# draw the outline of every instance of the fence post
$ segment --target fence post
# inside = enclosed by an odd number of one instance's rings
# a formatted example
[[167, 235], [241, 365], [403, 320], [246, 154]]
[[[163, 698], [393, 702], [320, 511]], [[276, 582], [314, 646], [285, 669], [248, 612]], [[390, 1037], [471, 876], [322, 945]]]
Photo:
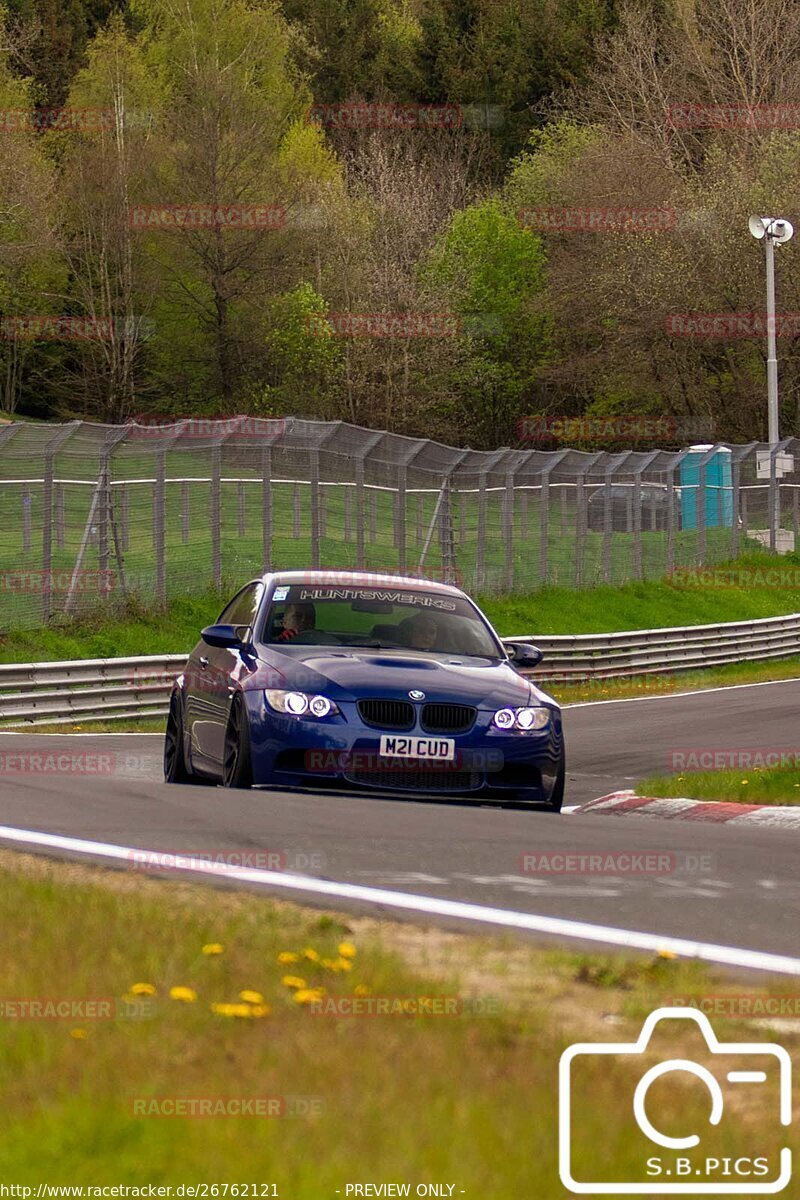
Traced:
[[239, 480], [237, 487], [237, 529], [239, 538], [242, 539], [246, 536], [246, 513], [245, 490], [245, 484]]
[[44, 455], [43, 501], [42, 550], [42, 621], [47, 624], [52, 614], [52, 544], [53, 522], [53, 452], [46, 448]]
[[261, 460], [262, 488], [262, 569], [263, 573], [271, 571], [272, 545], [272, 500], [271, 487], [272, 465], [272, 451], [270, 446], [263, 446]]
[[583, 563], [588, 521], [587, 506], [585, 491], [585, 472], [580, 472], [576, 478], [576, 527], [575, 550], [575, 589], [581, 589], [583, 581]]
[[407, 469], [404, 463], [398, 469], [397, 490], [393, 497], [394, 503], [394, 538], [398, 559], [398, 572], [404, 575], [406, 568], [406, 534], [405, 525], [407, 478]]
[[31, 516], [32, 498], [30, 488], [24, 485], [22, 495], [22, 517], [23, 553], [31, 550]]
[[165, 526], [166, 510], [166, 450], [160, 447], [156, 453], [155, 471], [156, 477], [153, 499], [155, 565], [156, 566], [155, 587], [156, 604], [162, 608], [166, 602]]
[[320, 461], [319, 450], [315, 448], [310, 451], [310, 465], [309, 469], [311, 501], [311, 521], [310, 525], [311, 547], [311, 558], [312, 568], [318, 569], [320, 564], [320, 492], [319, 479]]
[[514, 560], [513, 553], [515, 500], [514, 487], [514, 471], [509, 471], [506, 475], [503, 510], [503, 535], [505, 554], [505, 586], [507, 591], [513, 592], [514, 580]]
[[343, 490], [343, 512], [344, 540], [348, 542], [352, 541], [353, 532], [352, 529], [352, 502], [353, 498], [350, 486], [345, 486]]
[[[57, 450], [76, 430], [81, 422], [73, 422], [66, 429], [62, 429], [46, 443], [44, 451], [42, 553], [42, 621], [47, 624], [52, 615], [52, 557], [53, 535], [53, 514], [55, 491], [54, 476], [55, 454]], [[63, 548], [63, 489], [59, 487], [56, 505], [56, 548]], [[59, 523], [58, 505], [60, 501], [61, 507]]]
[[363, 570], [365, 565], [365, 516], [364, 493], [364, 459], [361, 455], [355, 462], [356, 510], [356, 565], [358, 570]]
[[127, 485], [123, 484], [119, 487], [120, 501], [120, 545], [123, 552], [127, 552], [129, 545], [129, 494]]
[[476, 545], [476, 589], [480, 590], [484, 588], [486, 580], [485, 569], [485, 551], [487, 516], [487, 500], [486, 487], [487, 469], [485, 468], [480, 472], [478, 492], [477, 540]]
[[614, 467], [613, 462], [606, 465], [604, 481], [603, 543], [602, 548], [602, 578], [604, 583], [609, 583], [611, 578], [611, 543], [613, 528], [611, 483], [611, 474]]
[[221, 446], [219, 441], [212, 446], [211, 455], [211, 484], [210, 509], [212, 568], [212, 577], [214, 587], [218, 592], [221, 588], [222, 576], [221, 551]]
[[187, 544], [189, 540], [190, 526], [190, 511], [189, 488], [188, 482], [184, 480], [181, 484], [181, 538], [182, 544]]
[[292, 535], [294, 540], [298, 540], [301, 535], [301, 512], [300, 485], [295, 483], [292, 488]]

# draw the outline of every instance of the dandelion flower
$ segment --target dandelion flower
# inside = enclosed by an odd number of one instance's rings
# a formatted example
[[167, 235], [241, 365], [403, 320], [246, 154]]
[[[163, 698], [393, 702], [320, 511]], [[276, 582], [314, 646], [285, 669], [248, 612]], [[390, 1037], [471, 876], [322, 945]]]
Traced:
[[309, 947], [302, 950], [302, 956], [309, 961], [314, 962], [320, 962], [320, 954], [314, 949]]
[[221, 955], [224, 951], [224, 946], [219, 943], [209, 943], [202, 946], [202, 954], [208, 956]]
[[194, 1002], [197, 998], [196, 992], [191, 988], [183, 986], [176, 986], [171, 988], [169, 994], [171, 999], [188, 1003]]
[[211, 1011], [218, 1015], [229, 1017], [242, 1018], [249, 1018], [253, 1015], [251, 1006], [245, 1004], [223, 1003], [213, 1003], [211, 1006]]
[[79, 1040], [83, 1040], [87, 1039], [88, 1035], [86, 1030], [82, 1028], [75, 1028], [70, 1030], [70, 1036], [74, 1039]]
[[338, 971], [348, 971], [352, 970], [353, 964], [349, 959], [343, 957], [336, 960], [335, 966]]
[[255, 1018], [261, 1018], [269, 1015], [272, 1011], [270, 1006], [266, 1004], [259, 1005], [255, 1005], [251, 1006], [251, 1016]]
[[357, 984], [354, 989], [354, 995], [363, 997], [369, 995], [369, 989], [366, 985], [362, 984]]
[[679, 957], [677, 953], [667, 948], [660, 948], [657, 954], [658, 958], [666, 960], [675, 960]]
[[321, 989], [313, 988], [311, 989], [305, 988], [297, 990], [294, 996], [295, 1002], [302, 1005], [307, 1004], [317, 1003], [324, 997], [324, 991]]
[[340, 957], [348, 959], [355, 959], [357, 952], [356, 947], [351, 943], [343, 942], [338, 945], [338, 953]]
[[156, 988], [152, 984], [143, 982], [133, 984], [129, 990], [129, 994], [133, 996], [152, 996], [156, 994]]
[[252, 1005], [260, 1005], [264, 1003], [264, 998], [262, 994], [256, 991], [250, 990], [242, 990], [239, 994], [239, 999]]
[[282, 965], [288, 965], [296, 963], [299, 961], [299, 955], [293, 952], [285, 951], [278, 954], [277, 959], [278, 963]]
[[304, 989], [306, 986], [306, 981], [300, 977], [288, 975], [283, 977], [282, 978], [281, 983], [288, 988], [295, 989]]

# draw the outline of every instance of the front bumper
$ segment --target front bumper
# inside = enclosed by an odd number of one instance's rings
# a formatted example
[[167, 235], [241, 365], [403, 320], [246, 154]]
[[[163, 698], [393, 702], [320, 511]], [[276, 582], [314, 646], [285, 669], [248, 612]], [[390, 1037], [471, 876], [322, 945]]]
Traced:
[[397, 734], [397, 730], [380, 730], [363, 724], [354, 704], [340, 704], [342, 716], [321, 721], [278, 715], [268, 708], [261, 692], [246, 693], [250, 722], [254, 785], [318, 790], [341, 788], [428, 794], [450, 794], [538, 803], [550, 802], [563, 754], [562, 714], [555, 708], [548, 728], [531, 733], [508, 733], [491, 726], [492, 711], [480, 709], [473, 727], [464, 733], [429, 734], [418, 725], [400, 736], [451, 737], [455, 744], [455, 761], [444, 763], [398, 758], [380, 758], [379, 751], [381, 733]]

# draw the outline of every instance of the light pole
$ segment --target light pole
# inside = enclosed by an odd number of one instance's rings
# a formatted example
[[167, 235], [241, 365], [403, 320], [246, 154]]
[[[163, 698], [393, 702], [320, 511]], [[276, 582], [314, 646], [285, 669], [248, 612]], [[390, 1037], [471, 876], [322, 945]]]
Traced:
[[785, 219], [753, 215], [749, 219], [748, 225], [751, 235], [758, 240], [764, 239], [766, 262], [767, 314], [767, 346], [768, 440], [770, 448], [770, 550], [776, 550], [778, 513], [777, 468], [775, 451], [780, 439], [779, 428], [778, 385], [775, 316], [775, 282], [774, 259], [775, 246], [785, 244], [793, 237], [793, 225]]

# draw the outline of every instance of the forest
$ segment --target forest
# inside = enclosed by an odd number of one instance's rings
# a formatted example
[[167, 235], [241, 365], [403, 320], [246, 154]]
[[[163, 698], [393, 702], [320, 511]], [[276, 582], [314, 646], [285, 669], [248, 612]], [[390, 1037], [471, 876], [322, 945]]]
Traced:
[[[7, 417], [111, 422], [236, 414], [340, 420], [480, 448], [522, 444], [607, 449], [685, 441], [697, 430], [737, 443], [766, 438], [763, 248], [747, 234], [750, 212], [796, 219], [800, 168], [800, 7], [792, 0], [280, 0], [8, 0], [0, 9], [0, 414]], [[798, 238], [777, 250], [782, 433], [800, 435], [800, 279]]]

